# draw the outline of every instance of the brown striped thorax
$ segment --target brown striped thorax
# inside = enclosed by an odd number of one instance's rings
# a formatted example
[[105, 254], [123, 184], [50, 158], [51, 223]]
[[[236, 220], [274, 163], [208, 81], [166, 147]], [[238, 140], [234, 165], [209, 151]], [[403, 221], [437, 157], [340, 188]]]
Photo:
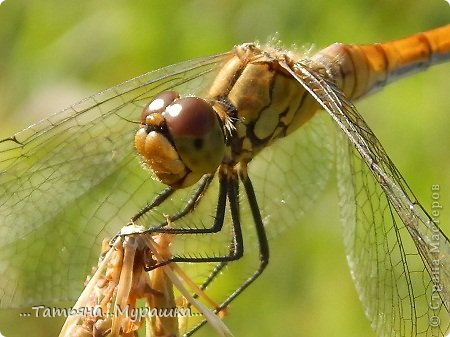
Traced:
[[243, 44], [234, 48], [234, 55], [225, 64], [215, 78], [206, 97], [181, 97], [176, 91], [164, 92], [154, 98], [145, 108], [141, 117], [141, 127], [135, 135], [135, 146], [142, 157], [146, 166], [151, 168], [157, 178], [164, 183], [174, 187], [186, 187], [198, 181], [202, 175], [216, 171], [220, 164], [233, 166], [239, 163], [245, 165], [262, 149], [276, 139], [285, 136], [306, 122], [320, 106], [295, 79], [280, 65], [280, 61], [292, 63], [289, 55], [280, 50], [272, 48], [262, 49], [254, 44]]

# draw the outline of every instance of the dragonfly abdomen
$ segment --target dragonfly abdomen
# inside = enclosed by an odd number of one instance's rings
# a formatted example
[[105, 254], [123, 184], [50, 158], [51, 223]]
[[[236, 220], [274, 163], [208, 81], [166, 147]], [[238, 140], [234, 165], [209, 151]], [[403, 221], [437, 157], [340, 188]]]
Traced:
[[450, 59], [450, 24], [430, 31], [413, 35], [409, 37], [384, 43], [360, 45], [333, 44], [313, 56], [314, 61], [324, 66], [338, 87], [351, 99], [356, 99], [383, 87], [387, 84], [405, 76], [425, 69], [430, 66]]

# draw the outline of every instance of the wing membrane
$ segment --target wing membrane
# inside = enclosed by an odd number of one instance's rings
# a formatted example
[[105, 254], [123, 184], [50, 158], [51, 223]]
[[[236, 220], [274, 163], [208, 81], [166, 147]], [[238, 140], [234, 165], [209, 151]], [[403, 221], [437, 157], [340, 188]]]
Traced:
[[208, 84], [221, 64], [230, 57], [230, 53], [183, 63], [143, 75], [91, 97], [28, 128], [9, 138], [0, 140], [0, 269], [4, 276], [0, 281], [0, 308], [14, 307], [40, 303], [50, 304], [65, 300], [72, 300], [81, 289], [83, 281], [91, 266], [95, 264], [101, 242], [106, 237], [110, 237], [129, 221], [134, 212], [145, 205], [164, 186], [152, 180], [149, 173], [142, 170], [133, 148], [133, 139], [141, 109], [153, 96], [162, 91], [172, 89], [191, 94], [201, 94]]
[[349, 264], [359, 295], [374, 329], [381, 336], [445, 336], [449, 330], [449, 269], [450, 245], [447, 238], [424, 210], [392, 162], [375, 136], [354, 107], [335, 86], [313, 71], [305, 64], [295, 64], [291, 69], [286, 63], [285, 67], [325, 109], [337, 125], [343, 138], [344, 149], [339, 152], [339, 187], [341, 202], [345, 242]]
[[250, 162], [249, 174], [253, 183], [263, 221], [269, 236], [275, 236], [288, 227], [297, 223], [305, 213], [316, 201], [323, 191], [329, 180], [334, 154], [334, 130], [327, 116], [323, 114], [317, 114], [293, 134], [285, 138], [278, 139], [275, 143], [266, 148]]

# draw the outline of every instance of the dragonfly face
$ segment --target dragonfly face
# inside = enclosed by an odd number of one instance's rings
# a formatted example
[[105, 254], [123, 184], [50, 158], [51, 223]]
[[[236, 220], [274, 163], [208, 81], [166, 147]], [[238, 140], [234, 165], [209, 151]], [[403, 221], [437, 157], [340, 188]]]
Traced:
[[180, 98], [179, 94], [174, 92], [165, 92], [154, 98], [145, 108], [141, 117], [142, 126], [135, 135], [135, 146], [147, 165], [151, 168], [158, 179], [165, 184], [175, 187], [185, 187], [194, 184], [205, 174], [214, 172], [222, 161], [224, 155], [225, 143], [223, 131], [219, 123], [218, 117], [210, 104], [200, 98], [192, 97]]

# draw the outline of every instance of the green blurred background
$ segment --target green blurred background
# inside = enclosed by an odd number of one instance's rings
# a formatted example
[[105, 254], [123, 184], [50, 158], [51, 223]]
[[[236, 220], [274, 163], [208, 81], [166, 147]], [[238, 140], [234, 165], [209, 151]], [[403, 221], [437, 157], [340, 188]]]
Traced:
[[[427, 30], [450, 22], [450, 5], [443, 0], [394, 1], [390, 0], [319, 1], [274, 0], [266, 1], [212, 0], [180, 1], [87, 1], [67, 2], [50, 0], [44, 1], [6, 1], [0, 5], [0, 139], [46, 115], [57, 111], [84, 97], [150, 70], [191, 58], [222, 52], [241, 42], [256, 40], [265, 41], [276, 33], [286, 46], [314, 43], [317, 48], [334, 42], [361, 43], [376, 42], [405, 36], [421, 30]], [[324, 196], [301, 223], [278, 237], [271, 245], [271, 262], [265, 274], [230, 307], [226, 322], [236, 336], [373, 336], [357, 298], [346, 262], [341, 236], [334, 184], [330, 185]], [[450, 65], [443, 65], [392, 85], [357, 105], [424, 206], [429, 209], [431, 202], [431, 184], [441, 185], [442, 222], [449, 224], [450, 186], [449, 132], [450, 122]], [[6, 336], [56, 336], [63, 322], [50, 318], [33, 319], [19, 317], [17, 311], [0, 311], [0, 332]], [[199, 331], [198, 336], [214, 335], [209, 328]]]

